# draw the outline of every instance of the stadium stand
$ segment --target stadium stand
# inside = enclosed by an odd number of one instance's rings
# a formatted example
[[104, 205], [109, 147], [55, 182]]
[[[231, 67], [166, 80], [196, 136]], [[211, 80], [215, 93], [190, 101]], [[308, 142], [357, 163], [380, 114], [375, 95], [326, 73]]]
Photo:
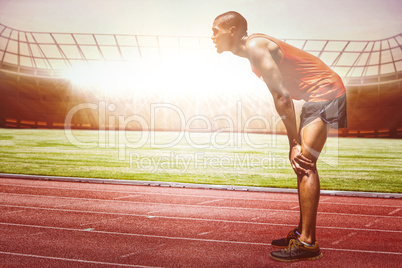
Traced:
[[[85, 101], [100, 101], [95, 93], [76, 88], [65, 75], [68, 70], [85, 66], [93, 66], [100, 63], [137, 62], [146, 59], [150, 60], [196, 53], [204, 55], [216, 54], [208, 37], [151, 36], [106, 34], [86, 34], [29, 32], [13, 29], [0, 23], [0, 127], [9, 128], [66, 128], [66, 116], [70, 110]], [[347, 88], [348, 106], [348, 128], [339, 130], [339, 136], [372, 137], [385, 137], [402, 138], [402, 33], [382, 40], [366, 41], [319, 40], [305, 40], [283, 39], [284, 41], [318, 56], [341, 76]], [[69, 122], [71, 128], [88, 129], [108, 128], [111, 124], [101, 125], [98, 113], [92, 109], [80, 109]], [[131, 96], [138, 106], [147, 105]], [[144, 107], [139, 107], [136, 113], [147, 113]], [[134, 123], [130, 129], [139, 129]]]

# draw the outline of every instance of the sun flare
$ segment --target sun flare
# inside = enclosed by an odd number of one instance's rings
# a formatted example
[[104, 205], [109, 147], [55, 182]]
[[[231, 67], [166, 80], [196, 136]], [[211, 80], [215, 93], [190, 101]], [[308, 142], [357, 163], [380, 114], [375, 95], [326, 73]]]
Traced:
[[152, 61], [126, 62], [121, 61], [117, 62], [101, 62], [68, 69], [65, 73], [65, 77], [70, 80], [73, 85], [83, 90], [95, 92], [112, 97], [121, 93], [128, 93], [134, 90], [137, 94], [150, 92], [167, 94], [172, 97], [176, 96], [178, 97], [188, 94], [214, 94], [218, 92], [227, 91], [234, 92], [240, 90], [248, 90], [253, 83], [250, 80], [251, 71], [248, 63], [244, 60], [235, 58], [231, 55], [220, 55], [207, 57], [195, 54], [187, 57], [170, 58], [165, 60]]

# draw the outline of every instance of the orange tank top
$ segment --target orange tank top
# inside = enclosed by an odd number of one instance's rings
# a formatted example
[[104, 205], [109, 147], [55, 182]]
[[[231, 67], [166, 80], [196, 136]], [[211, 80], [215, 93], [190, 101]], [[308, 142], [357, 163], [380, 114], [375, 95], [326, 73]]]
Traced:
[[[313, 102], [329, 101], [343, 95], [346, 91], [343, 83], [338, 74], [337, 74], [318, 58], [304, 51], [272, 37], [262, 34], [253, 34], [248, 37], [248, 41], [253, 38], [260, 37], [266, 38], [278, 45], [282, 52], [283, 56], [278, 65], [282, 75], [284, 85], [292, 98], [298, 100], [302, 99], [306, 101]], [[253, 71], [257, 76], [261, 77], [261, 74], [252, 66]]]

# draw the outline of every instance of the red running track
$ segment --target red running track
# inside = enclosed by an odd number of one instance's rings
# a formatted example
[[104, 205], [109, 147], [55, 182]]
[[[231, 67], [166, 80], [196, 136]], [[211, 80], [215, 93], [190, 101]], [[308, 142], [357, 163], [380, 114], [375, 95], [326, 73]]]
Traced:
[[298, 223], [298, 203], [296, 194], [287, 194], [140, 186], [11, 179], [0, 179], [0, 267], [280, 267], [284, 266], [345, 267], [399, 267], [402, 262], [402, 200], [398, 199], [322, 196], [319, 208], [317, 228], [318, 241], [324, 255], [320, 260], [285, 264], [270, 259], [271, 240], [285, 235]]

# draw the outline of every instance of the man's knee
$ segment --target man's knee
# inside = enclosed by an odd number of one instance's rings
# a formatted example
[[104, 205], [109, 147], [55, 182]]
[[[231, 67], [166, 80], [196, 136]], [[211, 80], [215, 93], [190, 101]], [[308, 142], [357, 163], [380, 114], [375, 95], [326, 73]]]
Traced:
[[318, 172], [317, 174], [316, 162], [313, 162], [313, 165], [306, 167], [301, 173], [297, 174], [297, 178], [299, 183], [310, 181], [310, 179], [312, 179], [317, 176]]
[[320, 151], [315, 150], [307, 145], [305, 144], [303, 144], [301, 150], [301, 152], [303, 155], [304, 156], [310, 160], [315, 164], [320, 154]]
[[311, 161], [312, 162], [307, 165], [303, 166], [303, 169], [305, 170], [304, 174], [308, 176], [312, 175], [317, 172], [317, 167], [316, 165], [320, 152], [318, 152], [311, 148], [305, 145], [303, 145], [302, 148], [302, 155]]

